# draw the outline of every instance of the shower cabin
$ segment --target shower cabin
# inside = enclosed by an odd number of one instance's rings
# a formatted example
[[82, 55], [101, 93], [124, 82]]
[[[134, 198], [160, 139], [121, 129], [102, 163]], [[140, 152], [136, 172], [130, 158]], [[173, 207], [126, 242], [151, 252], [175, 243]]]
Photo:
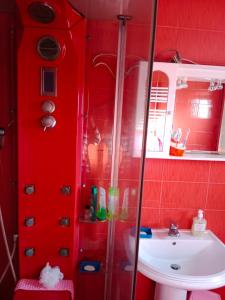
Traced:
[[[53, 266], [59, 266], [66, 279], [73, 280], [76, 300], [95, 299], [113, 300], [120, 299], [135, 299], [135, 291], [139, 230], [146, 134], [148, 116], [150, 77], [152, 67], [156, 4], [154, 0], [109, 1], [51, 0], [42, 1], [28, 0], [18, 0], [8, 7], [8, 1], [0, 5], [0, 16], [5, 29], [1, 28], [1, 44], [4, 37], [7, 46], [1, 51], [5, 61], [0, 76], [8, 79], [4, 84], [5, 98], [0, 114], [0, 150], [1, 186], [7, 181], [13, 182], [13, 187], [3, 189], [0, 201], [10, 248], [12, 248], [12, 235], [18, 231], [18, 271], [13, 280], [38, 278], [40, 271], [48, 261]], [[8, 275], [6, 285], [0, 285], [1, 296], [5, 299], [11, 299], [10, 291], [14, 285]], [[98, 205], [93, 203], [93, 188], [98, 191]], [[135, 244], [130, 244], [129, 236], [136, 237]], [[103, 216], [98, 215], [99, 204], [103, 209]], [[4, 247], [0, 244], [0, 251], [5, 255]], [[6, 266], [0, 264], [0, 272]], [[143, 77], [143, 68], [148, 71]], [[4, 202], [9, 200], [10, 207]], [[18, 217], [18, 229], [15, 221]], [[146, 86], [143, 91], [143, 80]], [[16, 254], [13, 259], [17, 260]]]

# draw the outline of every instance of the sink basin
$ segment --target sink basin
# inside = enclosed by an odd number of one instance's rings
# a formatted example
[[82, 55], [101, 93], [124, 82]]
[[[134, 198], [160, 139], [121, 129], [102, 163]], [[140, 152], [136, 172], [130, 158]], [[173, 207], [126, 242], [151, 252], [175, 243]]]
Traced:
[[[159, 292], [162, 288], [162, 286], [157, 288], [158, 290], [158, 297], [156, 294], [155, 299], [169, 299], [169, 291], [179, 290], [176, 291], [180, 293], [180, 289], [187, 291], [188, 290], [206, 290], [221, 287], [225, 285], [225, 246], [211, 231], [207, 231], [203, 237], [194, 237], [189, 230], [180, 230], [180, 237], [172, 237], [168, 236], [168, 230], [164, 230], [153, 230], [153, 237], [150, 239], [140, 239], [139, 248], [138, 269], [141, 273], [167, 288], [164, 293], [164, 294], [168, 296], [162, 297], [163, 291]], [[184, 296], [180, 296], [171, 295], [175, 300], [185, 299], [186, 292]]]

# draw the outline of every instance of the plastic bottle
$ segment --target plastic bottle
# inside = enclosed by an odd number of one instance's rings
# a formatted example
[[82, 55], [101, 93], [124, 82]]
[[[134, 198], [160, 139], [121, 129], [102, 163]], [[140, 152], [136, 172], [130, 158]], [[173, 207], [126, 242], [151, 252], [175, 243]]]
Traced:
[[203, 210], [199, 209], [198, 212], [198, 216], [193, 218], [192, 230], [192, 234], [195, 236], [201, 236], [205, 234], [207, 222], [203, 215]]
[[104, 188], [100, 187], [99, 190], [99, 201], [98, 206], [97, 217], [99, 221], [105, 221], [106, 219], [107, 212], [106, 211], [106, 192]]
[[129, 192], [129, 188], [126, 188], [124, 191], [123, 200], [121, 212], [120, 216], [120, 220], [123, 220], [124, 221], [128, 219], [128, 208]]
[[92, 221], [96, 221], [97, 215], [97, 201], [98, 193], [97, 188], [96, 186], [92, 186], [91, 189], [91, 202], [90, 207], [91, 219]]
[[109, 187], [109, 193], [108, 208], [107, 219], [110, 220], [114, 218], [118, 217], [119, 199], [119, 192], [118, 188]]

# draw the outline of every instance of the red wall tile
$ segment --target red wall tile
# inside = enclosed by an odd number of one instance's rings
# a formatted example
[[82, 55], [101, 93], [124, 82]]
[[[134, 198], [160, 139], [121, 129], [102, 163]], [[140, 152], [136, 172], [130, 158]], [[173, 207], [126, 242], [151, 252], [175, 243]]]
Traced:
[[161, 188], [162, 183], [160, 182], [149, 181], [145, 181], [144, 186], [143, 196], [142, 203], [142, 207], [150, 207], [157, 208], [160, 206]]
[[216, 6], [213, 6], [211, 0], [199, 1], [174, 0], [170, 1], [164, 0], [160, 0], [158, 8], [158, 26], [166, 26], [186, 28], [192, 28], [194, 31], [199, 29], [225, 31], [224, 16], [223, 14], [224, 2], [223, 0], [218, 0]]
[[168, 228], [171, 223], [175, 223], [179, 225], [180, 228], [189, 228], [190, 230], [192, 223], [192, 219], [195, 214], [196, 214], [196, 210], [187, 208], [188, 209], [178, 209], [174, 208], [176, 209], [161, 209], [160, 212], [160, 220], [159, 227], [166, 228]]
[[162, 178], [163, 167], [164, 163], [163, 160], [152, 160], [146, 159], [145, 164], [145, 172], [144, 176], [145, 180], [161, 180]]
[[207, 203], [206, 208], [209, 209], [221, 210], [225, 210], [225, 184], [211, 184], [210, 183], [208, 192]]
[[225, 164], [220, 162], [213, 162], [211, 163], [210, 174], [210, 179], [209, 177], [210, 182], [215, 183], [225, 183]]
[[[167, 160], [164, 162], [163, 175], [163, 179], [166, 181], [176, 181], [181, 182], [179, 181], [190, 182], [208, 182], [209, 170], [209, 162], [203, 161], [187, 161], [171, 160]], [[151, 164], [151, 161], [148, 163]], [[195, 169], [194, 173], [193, 169]]]
[[157, 228], [159, 226], [160, 216], [160, 210], [158, 209], [145, 207], [142, 209], [141, 220], [141, 224], [144, 226], [148, 226], [153, 228]]
[[199, 209], [197, 208], [205, 207], [206, 196], [207, 188], [207, 184], [203, 183], [181, 182], [163, 182], [162, 190], [161, 207], [166, 208], [194, 208]]
[[224, 243], [225, 241], [225, 211], [219, 211], [207, 210], [206, 213], [206, 217], [208, 224], [208, 228], [212, 230]]

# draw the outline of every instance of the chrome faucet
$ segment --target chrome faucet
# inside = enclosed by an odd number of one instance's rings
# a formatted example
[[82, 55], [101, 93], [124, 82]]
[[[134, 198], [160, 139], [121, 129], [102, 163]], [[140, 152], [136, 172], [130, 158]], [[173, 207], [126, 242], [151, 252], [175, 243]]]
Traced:
[[168, 235], [174, 237], [179, 237], [180, 235], [178, 228], [179, 227], [175, 224], [173, 223], [171, 224], [170, 225]]

